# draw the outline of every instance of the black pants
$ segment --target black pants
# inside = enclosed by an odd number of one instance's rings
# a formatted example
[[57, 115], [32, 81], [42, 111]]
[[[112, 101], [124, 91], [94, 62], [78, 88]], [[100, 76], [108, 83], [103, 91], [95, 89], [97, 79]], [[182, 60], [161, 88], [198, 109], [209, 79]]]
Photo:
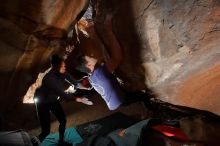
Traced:
[[36, 107], [38, 115], [38, 118], [40, 122], [41, 126], [41, 134], [39, 136], [40, 141], [42, 142], [45, 138], [50, 132], [50, 112], [52, 112], [55, 116], [59, 122], [60, 123], [59, 128], [59, 136], [60, 140], [62, 140], [64, 139], [64, 135], [66, 123], [66, 117], [64, 112], [61, 106], [60, 102], [56, 101], [57, 102], [49, 103], [36, 103]]

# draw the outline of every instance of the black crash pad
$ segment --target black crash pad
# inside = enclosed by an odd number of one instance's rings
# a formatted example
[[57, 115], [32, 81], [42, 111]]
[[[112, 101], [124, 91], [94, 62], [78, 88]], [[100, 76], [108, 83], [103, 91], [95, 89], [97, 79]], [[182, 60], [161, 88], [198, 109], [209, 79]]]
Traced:
[[117, 112], [113, 114], [103, 118], [93, 121], [80, 125], [76, 126], [76, 129], [78, 132], [82, 137], [83, 138], [88, 137], [92, 135], [97, 135], [104, 136], [110, 132], [120, 128], [126, 128], [132, 125], [137, 122], [137, 121], [132, 118], [131, 118], [127, 116], [122, 113], [118, 112]]

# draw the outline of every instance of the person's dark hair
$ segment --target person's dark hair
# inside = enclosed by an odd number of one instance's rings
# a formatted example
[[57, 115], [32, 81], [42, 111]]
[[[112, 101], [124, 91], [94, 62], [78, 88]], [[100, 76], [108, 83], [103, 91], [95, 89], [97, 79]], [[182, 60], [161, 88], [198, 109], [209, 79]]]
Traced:
[[57, 54], [53, 54], [55, 55], [52, 55], [50, 59], [51, 65], [52, 67], [56, 67], [60, 65], [63, 60], [63, 58], [62, 58]]
[[77, 55], [79, 56], [76, 56], [75, 64], [76, 68], [75, 66], [76, 70], [77, 70], [84, 73], [89, 73], [90, 71], [86, 66], [87, 61], [85, 60], [85, 56], [84, 55], [80, 53], [80, 54]]

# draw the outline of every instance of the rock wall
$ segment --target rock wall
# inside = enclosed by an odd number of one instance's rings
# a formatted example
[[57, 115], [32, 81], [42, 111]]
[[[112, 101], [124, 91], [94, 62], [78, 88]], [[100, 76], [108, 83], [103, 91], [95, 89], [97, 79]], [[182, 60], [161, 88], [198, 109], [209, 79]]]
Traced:
[[83, 10], [87, 8], [88, 2], [87, 0], [70, 0], [66, 1], [60, 0], [41, 0], [37, 1], [33, 0], [2, 0], [0, 7], [0, 71], [0, 108], [1, 114], [8, 110], [12, 110], [15, 105], [22, 103], [22, 98], [30, 85], [35, 81], [39, 72], [46, 70], [49, 66], [49, 58], [53, 52], [65, 52], [65, 48], [68, 31], [74, 26], [76, 18], [82, 15]]
[[[219, 78], [220, 80], [219, 71], [219, 51], [220, 53], [219, 43], [220, 5], [219, 1], [202, 1], [198, 0], [188, 1], [190, 0], [180, 1], [171, 0], [167, 1], [149, 1], [142, 11], [142, 16], [140, 19], [136, 19], [136, 28], [143, 28], [136, 31], [139, 34], [142, 46], [141, 45], [142, 54], [147, 54], [151, 52], [149, 56], [142, 55], [142, 60], [149, 60], [142, 63], [145, 69], [147, 82], [148, 86], [153, 88], [159, 95], [159, 98], [165, 101], [175, 104], [210, 111], [219, 115], [220, 114], [220, 110], [218, 106], [219, 100], [219, 89], [220, 85]], [[135, 14], [140, 14], [140, 11]]]
[[129, 84], [129, 88], [134, 89], [150, 88], [156, 93], [159, 99], [170, 103], [209, 111], [219, 115], [220, 111], [218, 104], [220, 101], [219, 95], [220, 79], [219, 72], [220, 54], [219, 42], [220, 36], [220, 2], [216, 0], [133, 0], [111, 1], [111, 7], [108, 1], [101, 1], [97, 0], [96, 10], [96, 24], [103, 21], [103, 17], [109, 12], [114, 14], [114, 31], [124, 51], [123, 62], [120, 67], [120, 73], [123, 73], [123, 79]]
[[[113, 22], [113, 29], [120, 44], [123, 50], [123, 61], [116, 73], [124, 80], [128, 88], [132, 90], [150, 88], [157, 96], [157, 98], [170, 103], [210, 111], [220, 116], [219, 100], [220, 74], [220, 51], [219, 47], [220, 31], [220, 1], [216, 0], [115, 0], [92, 0], [94, 14], [93, 18], [97, 32], [101, 32], [104, 18], [107, 13], [114, 13]], [[28, 0], [4, 0], [0, 6], [0, 76], [1, 80], [0, 85], [0, 95], [1, 111], [8, 109], [12, 106], [21, 102], [21, 98], [27, 90], [30, 84], [34, 82], [39, 72], [45, 70], [49, 65], [48, 58], [52, 53], [65, 51], [64, 47], [66, 43], [67, 34], [87, 7], [88, 0], [71, 0], [67, 1], [57, 0], [42, 0], [38, 1]]]

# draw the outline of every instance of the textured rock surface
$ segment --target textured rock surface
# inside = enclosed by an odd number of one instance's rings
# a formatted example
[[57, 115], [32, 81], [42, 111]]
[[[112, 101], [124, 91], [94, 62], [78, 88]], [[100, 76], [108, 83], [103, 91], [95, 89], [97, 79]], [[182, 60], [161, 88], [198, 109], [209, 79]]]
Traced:
[[157, 94], [159, 99], [170, 103], [209, 111], [219, 115], [220, 111], [218, 104], [219, 102], [219, 96], [220, 78], [219, 74], [220, 52], [219, 46], [220, 14], [220, 2], [216, 0], [185, 0], [181, 1], [177, 0], [140, 0], [108, 1], [104, 1], [96, 0], [97, 4], [95, 5], [96, 11], [95, 24], [98, 32], [103, 32], [101, 25], [106, 14], [110, 12], [114, 14], [113, 23], [114, 31], [124, 51], [123, 58], [123, 62], [120, 67], [118, 73], [127, 84], [128, 88], [135, 89], [142, 89], [147, 87], [151, 89]]
[[[220, 2], [217, 0], [123, 0], [119, 1], [115, 0], [109, 1], [93, 0], [93, 5], [96, 11], [95, 23], [97, 31], [100, 32], [103, 19], [108, 12], [114, 13], [113, 24], [113, 28], [117, 38], [123, 50], [123, 61], [117, 73], [124, 81], [131, 90], [150, 88], [157, 94], [159, 99], [173, 104], [182, 105], [212, 112], [220, 116], [219, 100], [220, 74], [219, 75], [220, 53], [219, 45], [220, 33]], [[71, 25], [75, 23], [75, 19], [84, 7], [86, 7], [86, 0], [61, 1], [43, 1], [45, 0], [37, 1], [23, 0], [22, 2], [17, 0], [4, 1], [0, 6], [0, 51], [1, 56], [0, 63], [0, 75], [1, 80], [0, 84], [1, 94], [1, 109], [10, 109], [11, 102], [18, 103], [22, 100], [21, 98], [27, 90], [29, 85], [36, 79], [38, 72], [48, 67], [48, 57], [54, 52], [63, 51], [64, 42]]]
[[68, 30], [75, 24], [76, 17], [79, 16], [82, 10], [87, 7], [87, 0], [73, 0], [69, 1], [55, 0], [57, 1], [49, 0], [41, 0], [37, 1], [31, 0], [2, 0], [0, 7], [0, 52], [1, 56], [0, 63], [0, 80], [1, 78], [0, 87], [0, 102], [1, 104], [0, 109], [3, 113], [7, 110], [12, 110], [12, 107], [18, 104], [22, 103], [22, 98], [30, 85], [34, 82], [39, 72], [44, 70], [49, 67], [49, 57], [52, 53], [65, 51], [65, 40], [67, 37]]
[[142, 64], [145, 68], [146, 82], [149, 87], [152, 87], [162, 100], [175, 104], [211, 111], [219, 115], [220, 114], [218, 106], [219, 100], [219, 71], [219, 51], [220, 53], [219, 44], [220, 5], [219, 1], [199, 1], [195, 0], [191, 1], [187, 0], [183, 1], [168, 0], [170, 1], [147, 1], [145, 6], [141, 5], [137, 5], [132, 9], [140, 11], [134, 11], [135, 15], [135, 27], [140, 40], [141, 56]]

